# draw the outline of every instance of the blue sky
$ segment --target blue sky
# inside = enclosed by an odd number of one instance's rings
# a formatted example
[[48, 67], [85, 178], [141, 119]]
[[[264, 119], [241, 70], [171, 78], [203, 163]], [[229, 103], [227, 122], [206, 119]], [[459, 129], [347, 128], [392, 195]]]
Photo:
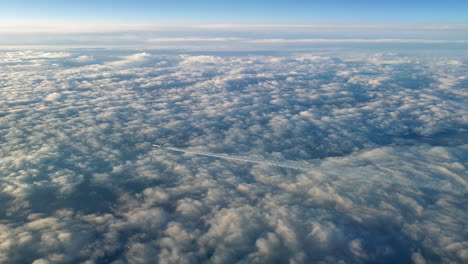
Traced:
[[166, 1], [132, 0], [103, 0], [99, 1], [87, 0], [76, 1], [54, 0], [47, 1], [35, 0], [0, 1], [0, 16], [2, 20], [25, 21], [108, 21], [131, 22], [187, 22], [210, 23], [365, 23], [410, 24], [430, 23], [437, 24], [459, 24], [468, 23], [468, 1], [460, 0], [456, 1], [450, 0], [443, 1], [419, 0], [408, 1], [402, 0], [384, 1], [376, 0], [356, 0], [352, 1], [338, 0], [320, 0], [316, 1], [294, 0], [283, 1], [273, 0], [264, 0], [250, 1], [246, 0], [228, 1], [203, 0], [199, 1], [181, 0]]

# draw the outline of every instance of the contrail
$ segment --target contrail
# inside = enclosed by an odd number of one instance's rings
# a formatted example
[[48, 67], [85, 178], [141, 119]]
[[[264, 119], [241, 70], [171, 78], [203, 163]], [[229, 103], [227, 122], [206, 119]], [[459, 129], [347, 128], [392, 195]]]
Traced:
[[172, 151], [193, 154], [224, 159], [229, 160], [233, 160], [246, 162], [258, 164], [278, 167], [309, 171], [312, 170], [316, 170], [318, 169], [310, 164], [306, 164], [298, 162], [290, 161], [283, 161], [269, 160], [261, 158], [254, 157], [248, 156], [242, 156], [229, 154], [208, 152], [195, 150], [191, 150], [172, 147], [159, 147], [159, 148]]
[[326, 170], [319, 168], [320, 166], [305, 162], [277, 160], [266, 159], [258, 157], [235, 155], [223, 153], [216, 153], [197, 150], [184, 149], [173, 147], [164, 147], [160, 145], [152, 145], [161, 150], [192, 154], [229, 160], [239, 161], [263, 165], [307, 171], [312, 171], [321, 172], [329, 175], [330, 173], [338, 175], [346, 174], [351, 180], [375, 181], [403, 186], [422, 188], [427, 188], [452, 192], [464, 193], [468, 190], [462, 186], [452, 184], [448, 186], [445, 186], [440, 182], [428, 179], [423, 180], [415, 178], [411, 178], [399, 179], [390, 174], [381, 175], [378, 179], [369, 179], [365, 177], [366, 173], [355, 167], [336, 167]]

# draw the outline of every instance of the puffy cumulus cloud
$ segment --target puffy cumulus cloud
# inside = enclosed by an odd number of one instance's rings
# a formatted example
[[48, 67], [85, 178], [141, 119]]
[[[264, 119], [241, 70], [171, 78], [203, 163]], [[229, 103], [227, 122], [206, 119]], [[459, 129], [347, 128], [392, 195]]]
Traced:
[[143, 52], [144, 53], [138, 53], [126, 56], [123, 56], [121, 60], [114, 61], [109, 63], [108, 64], [116, 66], [128, 66], [141, 64], [147, 62], [150, 57], [151, 59], [151, 55], [147, 53]]
[[82, 63], [88, 62], [92, 60], [92, 57], [87, 55], [83, 55], [79, 56], [73, 59], [73, 60], [77, 62]]
[[[467, 223], [467, 131], [468, 125], [466, 59], [439, 58], [393, 54], [347, 54], [331, 53], [267, 55], [263, 54], [180, 54], [176, 52], [75, 50], [71, 51], [8, 51], [0, 54], [0, 199], [0, 263], [194, 263], [199, 262], [222, 263], [460, 263], [468, 262]], [[251, 163], [199, 155], [197, 151], [225, 157], [241, 156], [264, 162]], [[171, 151], [167, 147], [194, 150], [190, 153]], [[296, 170], [294, 166], [304, 166], [307, 170]], [[267, 166], [276, 163], [290, 166]]]

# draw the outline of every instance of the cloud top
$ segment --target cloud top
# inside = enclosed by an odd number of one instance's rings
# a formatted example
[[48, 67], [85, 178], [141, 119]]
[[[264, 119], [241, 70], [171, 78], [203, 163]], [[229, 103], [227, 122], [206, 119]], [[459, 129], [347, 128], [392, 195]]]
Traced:
[[[267, 53], [263, 52], [200, 52], [148, 50], [74, 49], [68, 50], [1, 51], [0, 57], [0, 203], [0, 263], [276, 263], [433, 263], [462, 263], [468, 261], [466, 236], [467, 175], [467, 59], [462, 57], [439, 56], [367, 51], [353, 53], [333, 51]], [[260, 162], [246, 162], [245, 157], [258, 161], [304, 164], [316, 169], [298, 170], [290, 166], [266, 166]], [[164, 151], [153, 144], [169, 148], [211, 153], [219, 156]]]

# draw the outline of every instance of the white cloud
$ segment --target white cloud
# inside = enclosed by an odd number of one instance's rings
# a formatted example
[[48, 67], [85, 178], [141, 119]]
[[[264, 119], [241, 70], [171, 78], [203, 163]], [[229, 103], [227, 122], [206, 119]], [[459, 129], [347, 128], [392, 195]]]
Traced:
[[259, 50], [259, 48], [266, 50], [276, 50], [278, 44], [283, 44], [282, 49], [299, 50], [310, 48], [311, 44], [317, 45], [324, 44], [350, 45], [363, 44], [379, 46], [405, 44], [419, 45], [424, 44], [436, 45], [440, 48], [448, 49], [467, 44], [466, 33], [468, 25], [452, 25], [448, 24], [432, 25], [343, 24], [195, 24], [143, 24], [101, 23], [72, 23], [56, 22], [52, 23], [17, 21], [4, 21], [0, 26], [1, 47], [11, 49], [25, 48], [76, 47], [95, 47], [107, 48], [111, 47], [167, 49], [202, 50], [208, 51], [219, 50]]
[[[467, 261], [466, 221], [466, 133], [466, 64], [464, 58], [432, 58], [384, 53], [343, 54], [326, 51], [314, 53], [267, 55], [263, 53], [233, 54], [154, 52], [147, 50], [103, 51], [72, 50], [68, 51], [13, 51], [0, 53], [0, 94], [0, 196], [0, 263], [71, 263], [127, 262], [194, 263], [201, 262], [224, 263], [320, 262], [325, 263], [387, 262], [444, 263]], [[153, 144], [268, 161], [260, 164], [158, 149]], [[306, 165], [307, 171], [269, 165], [274, 163]]]
[[79, 56], [73, 59], [73, 61], [80, 63], [86, 63], [91, 61], [94, 59], [90, 56], [86, 55], [83, 55]]
[[57, 100], [61, 98], [61, 94], [59, 93], [54, 92], [54, 93], [49, 94], [43, 99], [46, 101], [53, 101]]
[[114, 61], [107, 63], [108, 65], [115, 66], [121, 66], [136, 65], [141, 64], [146, 62], [152, 57], [150, 54], [143, 52], [142, 53], [138, 53], [126, 56], [123, 56], [121, 60]]
[[464, 40], [441, 40], [419, 39], [348, 39], [345, 38], [341, 39], [262, 39], [248, 40], [248, 42], [253, 43], [263, 44], [274, 43], [282, 44], [293, 43], [408, 43], [431, 44], [436, 44], [453, 43], [464, 44], [468, 43], [468, 41]]
[[180, 64], [183, 65], [190, 65], [190, 66], [194, 64], [210, 64], [214, 65], [217, 63], [222, 63], [224, 60], [222, 58], [214, 56], [205, 56], [201, 55], [203, 56], [182, 56], [183, 60]]
[[217, 42], [234, 41], [245, 40], [242, 38], [228, 38], [212, 37], [214, 38], [206, 37], [181, 37], [179, 38], [153, 38], [148, 40], [148, 42], [156, 42], [154, 43], [163, 42]]

